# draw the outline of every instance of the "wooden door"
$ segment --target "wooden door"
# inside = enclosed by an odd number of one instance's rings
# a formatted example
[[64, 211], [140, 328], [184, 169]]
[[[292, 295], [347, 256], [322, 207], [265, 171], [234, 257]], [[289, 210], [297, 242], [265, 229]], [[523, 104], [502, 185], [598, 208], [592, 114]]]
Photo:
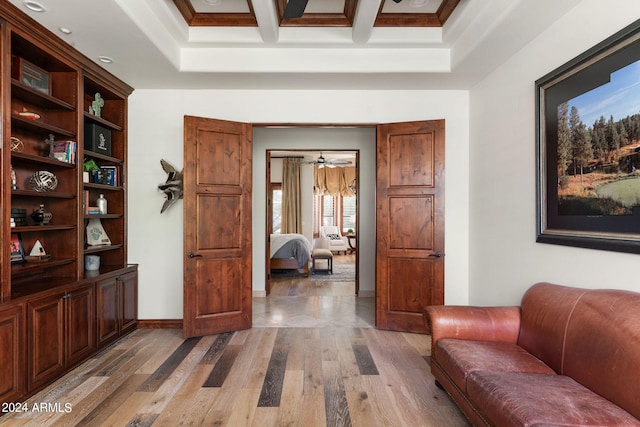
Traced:
[[381, 329], [424, 333], [428, 332], [422, 317], [422, 307], [429, 305], [444, 304], [444, 120], [432, 121], [386, 124], [377, 126], [377, 169], [376, 222], [377, 226], [376, 267], [376, 326]]
[[251, 242], [252, 206], [251, 202], [252, 178], [252, 126], [248, 124], [185, 116], [184, 129], [184, 170], [183, 174], [184, 194], [184, 307], [183, 331], [185, 338], [250, 328], [252, 323], [251, 308], [252, 286], [251, 277], [252, 265]]

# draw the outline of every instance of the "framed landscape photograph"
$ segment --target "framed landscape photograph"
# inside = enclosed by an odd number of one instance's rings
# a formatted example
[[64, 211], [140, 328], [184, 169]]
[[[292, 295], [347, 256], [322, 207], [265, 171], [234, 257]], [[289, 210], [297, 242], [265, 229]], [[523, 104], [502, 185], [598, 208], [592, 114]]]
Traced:
[[537, 242], [633, 253], [640, 253], [640, 20], [631, 25], [564, 65], [536, 81], [537, 203]]

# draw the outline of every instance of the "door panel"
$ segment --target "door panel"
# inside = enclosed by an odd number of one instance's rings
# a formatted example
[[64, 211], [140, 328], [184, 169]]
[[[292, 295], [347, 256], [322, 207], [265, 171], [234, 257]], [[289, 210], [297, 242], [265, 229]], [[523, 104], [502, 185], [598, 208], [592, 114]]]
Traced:
[[183, 177], [184, 191], [184, 337], [190, 337], [251, 328], [251, 298], [252, 294], [251, 271], [251, 184], [252, 150], [251, 145], [252, 127], [248, 124], [185, 116], [185, 130], [184, 149], [185, 157]]
[[96, 348], [96, 338], [95, 315], [94, 309], [95, 305], [94, 290], [93, 285], [86, 285], [73, 289], [67, 294], [65, 299], [66, 323], [66, 367], [74, 365], [92, 354]]
[[377, 131], [377, 178], [376, 205], [377, 209], [376, 286], [376, 326], [381, 329], [428, 333], [422, 317], [422, 308], [427, 305], [444, 304], [444, 188], [444, 120], [421, 122], [399, 123], [379, 125]]

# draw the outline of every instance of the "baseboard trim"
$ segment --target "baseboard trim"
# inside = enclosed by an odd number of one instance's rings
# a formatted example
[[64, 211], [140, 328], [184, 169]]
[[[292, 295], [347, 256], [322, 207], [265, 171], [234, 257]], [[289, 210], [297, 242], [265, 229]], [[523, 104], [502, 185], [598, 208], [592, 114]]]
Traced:
[[138, 329], [183, 329], [183, 319], [146, 319], [144, 320], [138, 320], [137, 325]]
[[375, 291], [371, 290], [372, 291], [366, 290], [360, 290], [358, 294], [359, 297], [366, 297], [368, 298], [375, 297]]
[[265, 298], [266, 296], [266, 291], [262, 290], [264, 291], [252, 291], [252, 297], [257, 298]]

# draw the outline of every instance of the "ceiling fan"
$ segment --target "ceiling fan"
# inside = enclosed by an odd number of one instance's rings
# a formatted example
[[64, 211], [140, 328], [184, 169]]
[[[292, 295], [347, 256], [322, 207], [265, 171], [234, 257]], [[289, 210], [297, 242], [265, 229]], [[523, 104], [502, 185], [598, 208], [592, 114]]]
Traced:
[[340, 159], [325, 159], [321, 152], [319, 156], [316, 160], [308, 162], [307, 164], [311, 164], [316, 165], [320, 168], [326, 167], [333, 168], [339, 166], [347, 166], [352, 164], [352, 162], [348, 160]]
[[289, 0], [286, 5], [285, 10], [283, 14], [283, 19], [299, 18], [303, 16], [308, 0]]

